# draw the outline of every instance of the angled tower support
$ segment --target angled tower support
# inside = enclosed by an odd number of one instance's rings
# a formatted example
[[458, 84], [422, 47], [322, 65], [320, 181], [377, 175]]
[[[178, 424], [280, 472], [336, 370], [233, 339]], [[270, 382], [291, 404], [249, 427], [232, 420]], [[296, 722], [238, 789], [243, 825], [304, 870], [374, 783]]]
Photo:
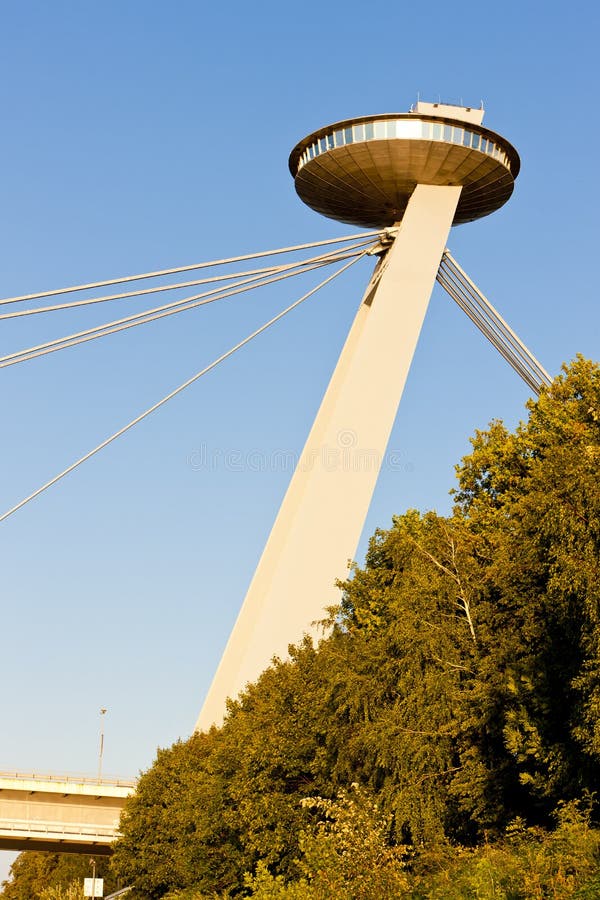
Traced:
[[456, 212], [462, 187], [418, 184], [412, 193], [393, 243], [378, 267], [364, 297], [336, 367], [197, 722], [197, 730], [222, 722], [227, 697], [235, 698], [248, 682], [256, 679], [275, 655], [285, 658], [289, 644], [300, 641], [304, 633], [313, 631], [310, 624], [323, 618], [325, 608], [340, 601], [334, 581], [347, 577], [347, 563], [356, 551], [450, 229]]

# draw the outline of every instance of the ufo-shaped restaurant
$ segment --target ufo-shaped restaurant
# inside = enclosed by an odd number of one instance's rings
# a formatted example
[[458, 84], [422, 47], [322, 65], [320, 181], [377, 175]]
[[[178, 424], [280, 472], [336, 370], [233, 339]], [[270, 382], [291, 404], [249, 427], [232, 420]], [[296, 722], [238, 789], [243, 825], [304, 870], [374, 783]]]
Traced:
[[401, 220], [409, 199], [417, 184], [463, 186], [453, 224], [462, 224], [490, 214], [503, 205], [511, 196], [520, 166], [519, 154], [507, 140], [482, 126], [484, 110], [419, 101], [407, 114], [386, 114], [345, 120], [315, 131], [297, 144], [290, 156], [289, 165], [299, 197], [314, 210], [330, 218], [362, 227], [377, 228], [390, 226]]

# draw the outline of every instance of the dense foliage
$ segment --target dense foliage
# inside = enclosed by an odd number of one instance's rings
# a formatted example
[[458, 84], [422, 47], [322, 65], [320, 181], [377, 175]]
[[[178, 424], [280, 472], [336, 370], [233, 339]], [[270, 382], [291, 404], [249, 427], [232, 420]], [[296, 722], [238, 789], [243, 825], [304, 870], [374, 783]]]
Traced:
[[202, 892], [243, 891], [244, 873], [279, 876], [287, 882], [304, 877], [301, 860], [319, 812], [302, 801], [310, 797], [332, 798], [355, 782], [371, 793], [388, 819], [388, 846], [412, 846], [421, 859], [434, 847], [476, 847], [504, 837], [514, 819], [526, 829], [548, 827], [558, 806], [595, 791], [600, 773], [600, 578], [600, 491], [596, 474], [600, 457], [600, 369], [579, 357], [529, 409], [529, 419], [512, 434], [498, 421], [474, 437], [472, 452], [459, 467], [455, 509], [450, 517], [409, 512], [372, 538], [365, 565], [345, 584], [341, 609], [333, 612], [330, 635], [316, 649], [309, 640], [294, 649], [290, 661], [278, 661], [230, 707], [225, 725], [161, 752], [126, 809], [115, 869], [147, 898], [161, 898], [171, 890], [193, 887]]
[[372, 538], [366, 561], [343, 586], [342, 607], [332, 611], [328, 635], [316, 648], [308, 638], [284, 661], [278, 660], [230, 706], [224, 725], [161, 751], [126, 807], [113, 869], [145, 899], [249, 895], [266, 898], [474, 897], [600, 897], [595, 792], [600, 781], [600, 490], [597, 474], [600, 457], [600, 368], [579, 357], [528, 409], [528, 420], [511, 433], [498, 421], [474, 437], [472, 451], [459, 466], [454, 512], [448, 517], [409, 511]]
[[[361, 796], [329, 802], [325, 808], [326, 821], [301, 836], [300, 877], [290, 882], [269, 873], [263, 863], [258, 863], [256, 875], [245, 878], [251, 897], [257, 900], [405, 900], [522, 900], [576, 897], [589, 900], [600, 896], [600, 872], [598, 866], [600, 831], [589, 827], [589, 808], [575, 802], [561, 806], [557, 813], [557, 827], [551, 831], [526, 826], [522, 820], [515, 820], [501, 839], [475, 848], [458, 847], [447, 844], [433, 844], [417, 853], [407, 852], [408, 848], [390, 848], [386, 838], [384, 820], [376, 805], [367, 805]], [[203, 895], [191, 893], [190, 900], [202, 900]]]
[[[4, 900], [79, 900], [83, 895], [83, 879], [92, 876], [91, 857], [87, 855], [64, 854], [45, 852], [28, 851], [20, 854], [15, 860], [11, 867], [9, 880], [3, 883], [0, 897]], [[105, 894], [117, 889], [117, 880], [109, 868], [109, 857], [94, 857], [96, 864], [96, 873], [99, 878], [104, 878]]]

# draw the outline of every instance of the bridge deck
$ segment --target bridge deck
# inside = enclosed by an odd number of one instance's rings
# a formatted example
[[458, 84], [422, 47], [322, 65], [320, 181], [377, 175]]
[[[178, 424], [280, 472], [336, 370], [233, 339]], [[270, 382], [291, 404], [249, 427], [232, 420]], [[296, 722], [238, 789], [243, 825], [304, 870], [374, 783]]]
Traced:
[[135, 789], [136, 781], [121, 779], [95, 779], [87, 777], [15, 772], [0, 772], [0, 849], [19, 850], [29, 849], [79, 853], [110, 854], [112, 842], [117, 838], [120, 815], [126, 799]]

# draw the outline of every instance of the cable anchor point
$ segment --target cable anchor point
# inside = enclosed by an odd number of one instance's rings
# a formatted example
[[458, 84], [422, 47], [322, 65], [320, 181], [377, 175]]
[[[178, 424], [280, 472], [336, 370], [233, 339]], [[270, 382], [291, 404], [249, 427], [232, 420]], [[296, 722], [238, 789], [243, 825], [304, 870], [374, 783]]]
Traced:
[[399, 232], [399, 227], [389, 227], [379, 233], [379, 240], [377, 244], [366, 252], [368, 256], [381, 256], [387, 252], [396, 238]]

